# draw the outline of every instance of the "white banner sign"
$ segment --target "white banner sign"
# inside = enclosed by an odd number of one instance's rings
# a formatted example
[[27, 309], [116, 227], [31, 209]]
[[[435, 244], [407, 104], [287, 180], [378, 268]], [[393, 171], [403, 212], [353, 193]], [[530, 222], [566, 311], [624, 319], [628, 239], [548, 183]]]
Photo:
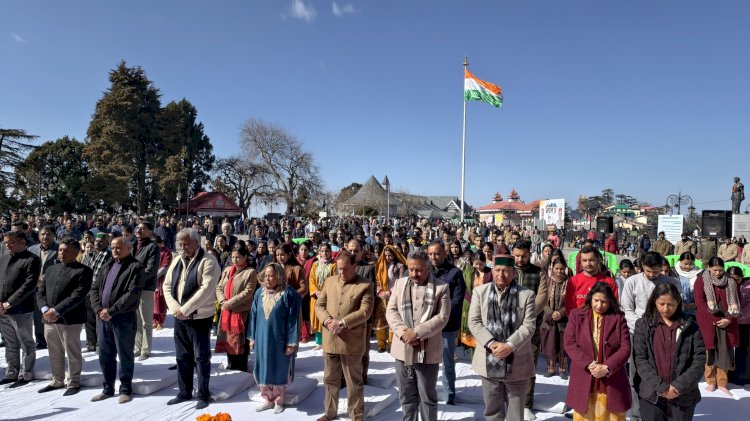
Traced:
[[665, 238], [673, 244], [680, 240], [683, 230], [683, 225], [684, 215], [658, 215], [658, 223], [657, 232], [665, 232]]
[[541, 200], [539, 206], [539, 218], [548, 225], [554, 225], [558, 228], [564, 228], [565, 214], [565, 199], [553, 199], [549, 200]]

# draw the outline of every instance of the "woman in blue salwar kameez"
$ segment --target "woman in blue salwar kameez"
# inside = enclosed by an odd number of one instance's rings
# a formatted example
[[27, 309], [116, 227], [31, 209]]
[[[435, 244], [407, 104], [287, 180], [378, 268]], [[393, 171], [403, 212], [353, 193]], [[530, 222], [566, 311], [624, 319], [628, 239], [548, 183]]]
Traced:
[[261, 275], [263, 287], [256, 292], [251, 309], [248, 330], [248, 336], [251, 349], [255, 349], [255, 356], [253, 373], [265, 402], [255, 410], [259, 412], [273, 408], [275, 413], [281, 413], [284, 409], [283, 404], [286, 387], [293, 379], [295, 358], [297, 349], [301, 303], [301, 297], [293, 288], [287, 285], [284, 269], [278, 263], [271, 263], [264, 268]]

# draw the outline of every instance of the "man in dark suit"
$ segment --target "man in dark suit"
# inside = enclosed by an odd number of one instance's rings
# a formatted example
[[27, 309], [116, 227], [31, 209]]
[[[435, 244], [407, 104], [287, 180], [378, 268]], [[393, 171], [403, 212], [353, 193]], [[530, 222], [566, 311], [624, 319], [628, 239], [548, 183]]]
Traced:
[[136, 248], [134, 254], [136, 259], [140, 262], [144, 269], [144, 287], [140, 299], [137, 315], [137, 330], [134, 349], [134, 355], [138, 357], [139, 361], [145, 360], [149, 358], [151, 350], [153, 325], [154, 303], [154, 293], [157, 287], [157, 276], [160, 260], [160, 253], [159, 246], [150, 240], [153, 232], [153, 225], [147, 221], [143, 221], [136, 228], [136, 235], [137, 239]]
[[82, 367], [82, 354], [80, 344], [80, 337], [86, 318], [85, 300], [92, 284], [93, 270], [76, 261], [80, 248], [79, 242], [72, 239], [65, 239], [59, 244], [58, 256], [61, 263], [51, 266], [48, 270], [43, 282], [37, 290], [37, 300], [45, 325], [45, 338], [48, 344], [50, 364], [52, 373], [52, 382], [38, 391], [40, 394], [65, 387], [65, 358], [67, 353], [69, 376], [68, 388], [63, 396], [75, 395], [80, 389], [80, 378]]
[[[48, 268], [55, 264], [59, 263], [57, 256], [58, 248], [58, 244], [55, 240], [55, 227], [51, 225], [46, 225], [40, 230], [39, 237], [40, 242], [29, 247], [28, 251], [40, 258], [42, 267], [39, 281], [37, 283], [38, 287], [41, 283], [43, 278]], [[44, 332], [44, 326], [41, 311], [34, 301], [34, 329], [36, 344], [36, 349], [43, 349], [47, 348]]]
[[123, 237], [116, 237], [111, 244], [112, 260], [105, 264], [90, 291], [89, 298], [93, 309], [100, 321], [97, 326], [98, 332], [99, 359], [104, 378], [103, 392], [90, 399], [95, 402], [114, 396], [114, 387], [117, 370], [117, 360], [119, 356], [120, 388], [119, 404], [131, 401], [133, 370], [134, 372], [134, 349], [136, 330], [136, 315], [144, 282], [143, 267], [131, 254], [131, 244]]
[[[32, 332], [34, 301], [33, 295], [40, 270], [40, 260], [26, 249], [26, 237], [23, 232], [5, 232], [3, 243], [9, 253], [0, 257], [0, 274], [5, 275], [0, 278], [0, 330], [6, 343], [5, 356], [7, 367], [4, 379], [0, 383], [5, 384], [11, 383], [10, 388], [24, 385], [32, 380], [36, 354]], [[24, 352], [23, 371], [21, 367], [21, 348]]]

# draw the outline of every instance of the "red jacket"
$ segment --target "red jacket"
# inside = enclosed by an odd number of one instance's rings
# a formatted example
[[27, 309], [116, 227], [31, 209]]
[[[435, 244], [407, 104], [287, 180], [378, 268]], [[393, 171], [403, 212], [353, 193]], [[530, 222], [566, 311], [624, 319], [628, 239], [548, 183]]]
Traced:
[[618, 413], [626, 412], [632, 405], [630, 386], [625, 366], [630, 355], [631, 347], [629, 330], [623, 313], [603, 315], [602, 324], [602, 336], [600, 340], [600, 354], [597, 358], [594, 354], [592, 334], [592, 309], [574, 309], [569, 317], [564, 336], [564, 348], [571, 361], [569, 385], [567, 391], [566, 404], [570, 407], [583, 414], [587, 413], [589, 396], [592, 391], [594, 379], [586, 368], [592, 361], [596, 360], [608, 367], [611, 373], [608, 377], [601, 379], [606, 389], [608, 411]]
[[617, 254], [617, 243], [616, 239], [612, 237], [608, 237], [605, 241], [605, 251], [610, 253]]
[[[704, 288], [704, 281], [701, 273], [697, 278], [694, 285], [694, 298], [696, 306], [696, 319], [700, 329], [707, 350], [712, 350], [716, 349], [716, 344], [715, 327], [713, 323], [718, 321], [725, 317], [719, 317], [712, 314], [708, 310]], [[726, 328], [726, 333], [728, 345], [732, 348], [737, 347], [739, 343], [739, 335], [737, 318], [727, 318], [731, 321], [730, 325]], [[721, 302], [722, 311], [726, 311], [727, 307], [726, 289], [714, 287], [715, 298]]]
[[601, 272], [594, 277], [590, 277], [582, 272], [570, 278], [565, 291], [565, 305], [566, 312], [569, 316], [572, 310], [585, 306], [586, 297], [593, 286], [598, 282], [602, 282], [606, 283], [611, 287], [616, 298], [619, 300], [617, 286], [614, 280]]

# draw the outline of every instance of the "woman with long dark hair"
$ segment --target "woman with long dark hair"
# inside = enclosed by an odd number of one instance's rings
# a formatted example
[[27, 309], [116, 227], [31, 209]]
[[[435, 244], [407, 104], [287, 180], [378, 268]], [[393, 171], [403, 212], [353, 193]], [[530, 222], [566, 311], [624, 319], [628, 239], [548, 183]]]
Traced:
[[246, 340], [247, 324], [251, 306], [258, 283], [257, 278], [257, 272], [248, 265], [249, 251], [244, 247], [240, 246], [233, 250], [230, 258], [231, 264], [223, 272], [216, 289], [216, 298], [219, 304], [219, 319], [215, 352], [220, 353], [226, 352], [228, 361], [227, 368], [231, 370], [248, 371], [248, 345]]
[[735, 369], [735, 363], [733, 350], [738, 344], [738, 331], [737, 320], [741, 313], [741, 305], [737, 285], [724, 271], [724, 262], [721, 258], [715, 257], [708, 260], [708, 268], [699, 275], [694, 285], [694, 294], [696, 306], [696, 318], [702, 334], [707, 352], [707, 359], [704, 373], [707, 385], [706, 390], [712, 392], [717, 389], [729, 396], [733, 396], [728, 387], [728, 371]]
[[559, 365], [559, 375], [562, 380], [567, 379], [567, 359], [563, 347], [563, 337], [567, 322], [565, 307], [565, 292], [570, 275], [570, 271], [562, 257], [552, 260], [551, 274], [545, 276], [545, 280], [548, 284], [548, 301], [544, 309], [543, 321], [540, 330], [542, 352], [547, 358], [547, 372], [544, 377], [550, 377], [556, 373]]
[[664, 283], [655, 287], [648, 301], [645, 312], [636, 322], [633, 345], [633, 359], [636, 367], [635, 388], [638, 393], [640, 414], [643, 421], [692, 420], [697, 403], [702, 399], [698, 386], [702, 377], [706, 358], [704, 341], [697, 324], [692, 318], [683, 313], [682, 295], [675, 285]]
[[571, 359], [570, 378], [566, 401], [567, 405], [574, 410], [574, 420], [582, 420], [597, 421], [601, 420], [616, 421], [624, 421], [626, 411], [632, 406], [630, 386], [625, 366], [630, 355], [631, 345], [628, 327], [623, 313], [620, 309], [611, 286], [602, 282], [597, 282], [588, 293], [584, 307], [571, 310], [564, 337], [564, 350]]
[[493, 278], [491, 270], [487, 267], [485, 254], [479, 251], [471, 256], [472, 265], [466, 268], [463, 272], [463, 277], [466, 288], [464, 296], [464, 300], [462, 310], [462, 315], [459, 339], [464, 346], [473, 350], [476, 345], [475, 339], [469, 330], [468, 321], [469, 312], [472, 294], [474, 289], [478, 286], [491, 282]]
[[695, 256], [690, 252], [684, 252], [679, 257], [679, 262], [675, 265], [674, 270], [680, 281], [681, 287], [681, 292], [683, 307], [683, 313], [687, 316], [695, 318], [696, 310], [694, 295], [694, 285], [701, 270], [695, 267]]

